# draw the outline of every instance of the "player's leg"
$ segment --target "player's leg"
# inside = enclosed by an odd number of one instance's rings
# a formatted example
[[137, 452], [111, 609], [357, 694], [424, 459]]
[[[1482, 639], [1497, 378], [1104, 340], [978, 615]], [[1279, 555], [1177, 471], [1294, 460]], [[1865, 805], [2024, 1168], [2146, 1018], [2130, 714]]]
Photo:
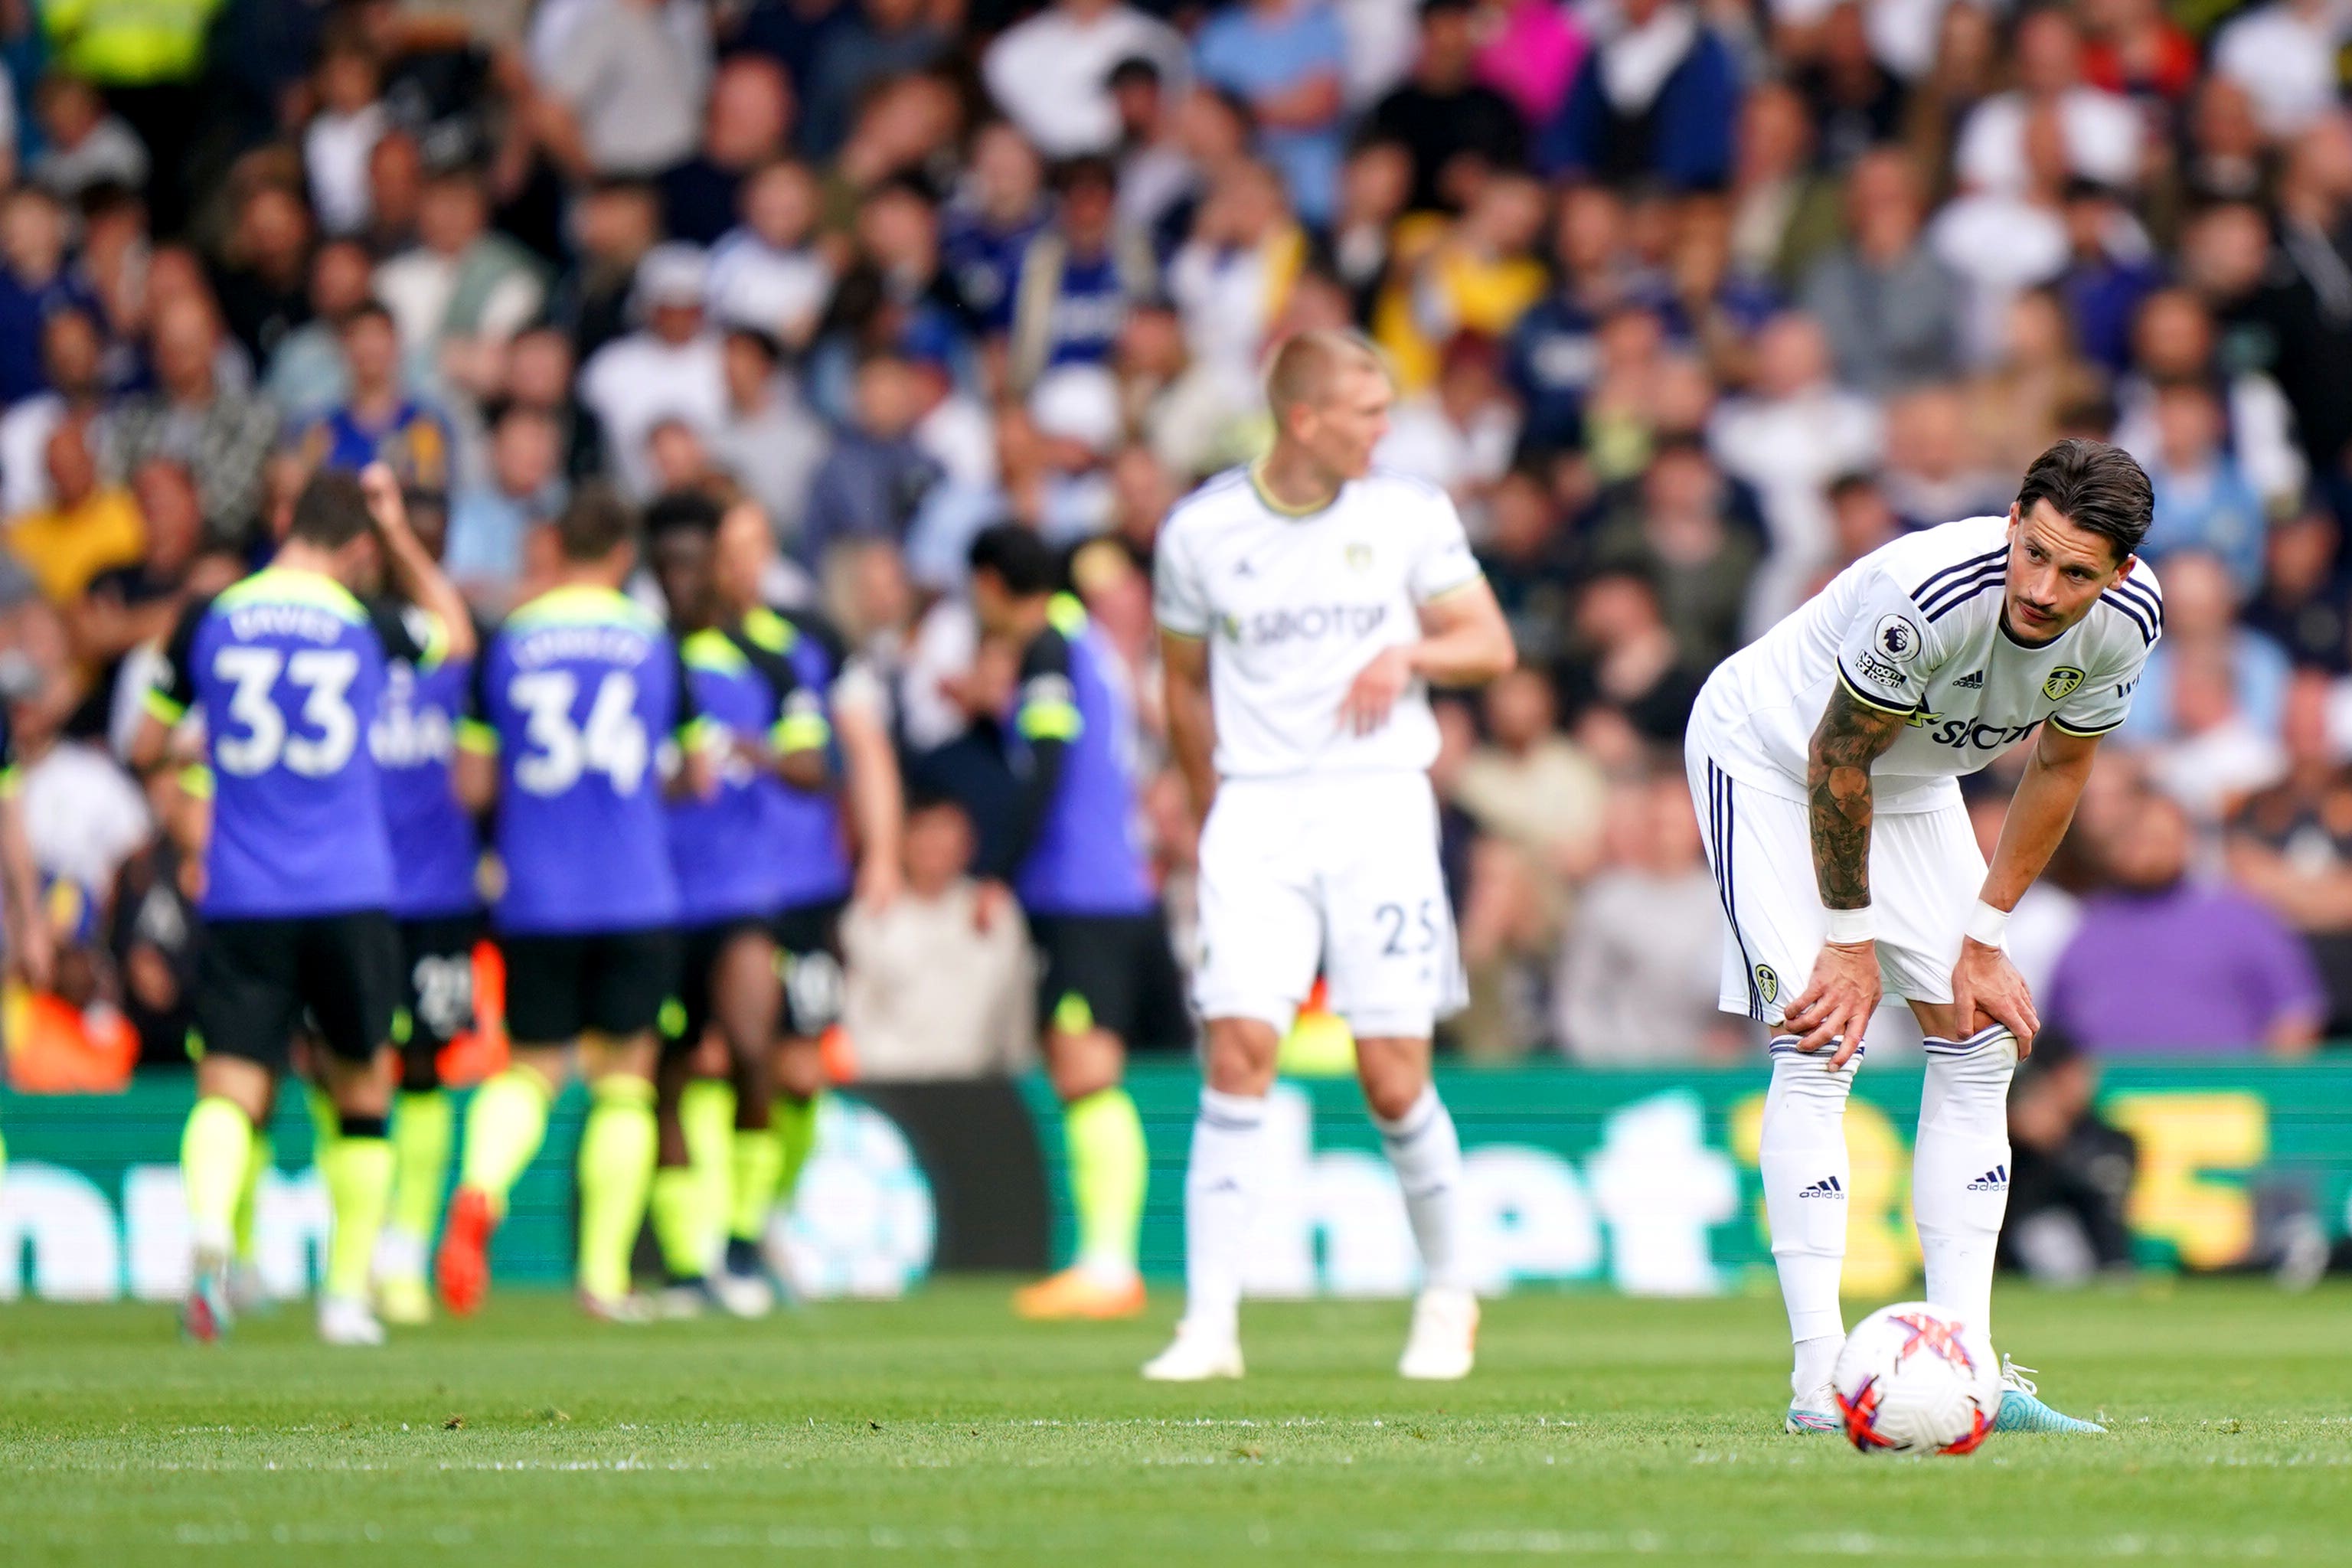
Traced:
[[445, 1308], [460, 1317], [478, 1310], [489, 1285], [488, 1249], [492, 1234], [504, 1217], [510, 1191], [541, 1148], [552, 1099], [566, 1078], [569, 1044], [584, 1026], [582, 993], [586, 954], [584, 940], [575, 936], [509, 936], [500, 940], [507, 969], [507, 1017], [510, 1041], [509, 1066], [479, 1085], [469, 1102], [459, 1158], [459, 1173], [436, 1263], [436, 1279]]
[[591, 965], [585, 999], [589, 1028], [583, 1040], [583, 1068], [589, 1083], [590, 1109], [583, 1126], [578, 1164], [581, 1215], [577, 1279], [581, 1302], [592, 1314], [615, 1321], [642, 1321], [646, 1310], [632, 1294], [630, 1255], [644, 1223], [657, 1155], [658, 1136], [654, 1078], [658, 1053], [657, 1023], [661, 1005], [677, 982], [679, 952], [677, 935], [667, 930], [646, 930], [597, 938], [590, 945]]
[[1015, 1311], [1032, 1319], [1111, 1318], [1141, 1312], [1146, 1300], [1138, 1266], [1138, 1241], [1150, 1165], [1140, 1120], [1123, 1083], [1127, 1035], [1134, 1028], [1139, 989], [1133, 969], [1139, 953], [1135, 921], [1033, 916], [1032, 931], [1042, 955], [1039, 1006], [1047, 1070], [1062, 1110], [1071, 1197], [1076, 1219], [1077, 1247], [1073, 1266], [1015, 1294]]
[[[713, 1289], [724, 1308], [739, 1316], [761, 1316], [774, 1307], [774, 1293], [762, 1270], [759, 1246], [782, 1172], [782, 1152], [772, 1132], [774, 1050], [785, 1007], [779, 947], [768, 923], [737, 926], [721, 948], [711, 970], [711, 1007], [721, 1060], [713, 1063], [714, 1075], [688, 1090], [705, 1095], [708, 1110], [689, 1115], [687, 1131], [697, 1165], [710, 1168], [705, 1185], [713, 1199], [712, 1229], [725, 1242]], [[699, 1112], [690, 1099], [688, 1111]]]
[[666, 1316], [698, 1316], [707, 1300], [715, 1226], [701, 1173], [695, 1168], [684, 1110], [691, 1084], [707, 1068], [712, 965], [724, 932], [706, 925], [682, 935], [678, 990], [661, 1007], [659, 1055], [656, 1076], [656, 1159], [648, 1202], [651, 1224], [667, 1278], [657, 1306]]
[[1203, 1085], [1189, 1152], [1185, 1186], [1186, 1310], [1172, 1344], [1142, 1370], [1148, 1379], [1182, 1382], [1242, 1374], [1237, 1325], [1245, 1246], [1264, 1174], [1263, 1134], [1279, 1043], [1312, 984], [1322, 936], [1319, 914], [1308, 892], [1312, 874], [1298, 849], [1299, 805], [1287, 789], [1226, 784], [1203, 826], [1201, 847], [1200, 918], [1202, 948], [1195, 977], [1195, 999], [1205, 1024]]
[[379, 910], [302, 921], [301, 995], [317, 1025], [319, 1042], [313, 1063], [336, 1108], [337, 1135], [320, 1161], [332, 1211], [332, 1229], [319, 1314], [320, 1332], [331, 1344], [381, 1344], [384, 1336], [370, 1299], [370, 1270], [391, 1201], [394, 1164], [389, 1132], [394, 1061], [390, 1044], [399, 982], [400, 947], [395, 924]]
[[257, 1120], [245, 1176], [232, 1220], [233, 1252], [228, 1279], [228, 1293], [233, 1309], [240, 1314], [258, 1308], [268, 1301], [268, 1289], [259, 1267], [257, 1222], [262, 1184], [275, 1165], [274, 1141], [268, 1130], [275, 1105]]
[[253, 1170], [254, 1145], [274, 1102], [275, 1081], [290, 1068], [292, 1030], [299, 1007], [292, 922], [280, 921], [215, 921], [201, 950], [196, 984], [192, 998], [196, 1099], [183, 1131], [181, 1169], [193, 1242], [191, 1289], [183, 1310], [183, 1331], [200, 1342], [218, 1339], [232, 1321], [228, 1278], [235, 1247], [236, 1211]]
[[[1956, 805], [1944, 810], [1888, 818], [1874, 832], [1873, 882], [1891, 889], [1882, 920], [1889, 931], [1880, 944], [1893, 990], [1907, 998], [1924, 1033], [1925, 1074], [1914, 1158], [1913, 1203], [1929, 1302], [1990, 1333], [1992, 1285], [1998, 1243], [2008, 1201], [2010, 1158], [2008, 1096], [2018, 1061], [2017, 1042], [2010, 1029], [1983, 1015], [1962, 1018], [1950, 1001], [1949, 975], [1958, 960], [1968, 914], [1981, 887], [1986, 868], [1965, 809]], [[2040, 1401], [2032, 1385], [2005, 1365], [2008, 1385], [1996, 1430], [2097, 1431], [2096, 1426], [2062, 1415]]]
[[1456, 1130], [1431, 1077], [1431, 1036], [1437, 1016], [1458, 1009], [1466, 991], [1438, 851], [1436, 803], [1424, 778], [1358, 780], [1334, 797], [1322, 853], [1326, 965], [1331, 1008], [1356, 1035], [1359, 1081], [1402, 1191], [1424, 1272], [1400, 1372], [1410, 1378], [1448, 1380], [1465, 1376], [1473, 1366], [1478, 1309], [1461, 1251], [1462, 1156]]
[[[837, 942], [841, 903], [801, 906], [785, 911], [776, 923], [783, 994], [783, 1033], [772, 1056], [773, 1093], [770, 1104], [769, 1134], [775, 1150], [776, 1173], [771, 1205], [791, 1209], [800, 1176], [815, 1147], [820, 1100], [825, 1082], [822, 1037], [839, 1020], [845, 984]], [[778, 1252], [767, 1259], [775, 1277], [789, 1285], [788, 1259]], [[757, 1180], [763, 1167], [754, 1156], [746, 1173]], [[739, 1135], [748, 1131], [739, 1119]], [[748, 1215], [739, 1208], [739, 1223]], [[759, 1222], [764, 1234], [765, 1212]]]
[[[1789, 1432], [1817, 1433], [1840, 1429], [1829, 1377], [1844, 1338], [1840, 1288], [1846, 1241], [1851, 1169], [1842, 1121], [1862, 1057], [1833, 1071], [1825, 1057], [1797, 1052], [1793, 1037], [1780, 1037], [1769, 1047], [1770, 1076], [1761, 1121], [1759, 1160], [1775, 1264], [1789, 1318], [1792, 1345], [1791, 1399], [1783, 1421]], [[1738, 784], [1693, 744], [1688, 755], [1690, 783], [1727, 926], [1720, 1005], [1724, 1010], [1777, 1023], [1786, 1001], [1801, 986], [1825, 938], [1825, 921], [1815, 889], [1805, 806]]]
[[400, 1058], [400, 1079], [391, 1120], [395, 1176], [391, 1207], [373, 1268], [378, 1309], [390, 1323], [419, 1323], [429, 1320], [431, 1293], [426, 1277], [430, 1244], [440, 1219], [455, 1136], [455, 1108], [440, 1079], [439, 1056], [453, 1037], [474, 1024], [472, 955], [478, 922], [468, 917], [402, 922], [403, 1004], [394, 1027]]

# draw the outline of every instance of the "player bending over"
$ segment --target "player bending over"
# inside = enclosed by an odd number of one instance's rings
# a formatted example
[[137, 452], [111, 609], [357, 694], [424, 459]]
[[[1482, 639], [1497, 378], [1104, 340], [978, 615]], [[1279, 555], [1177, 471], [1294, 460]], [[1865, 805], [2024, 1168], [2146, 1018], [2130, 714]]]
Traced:
[[1147, 1378], [1183, 1381], [1242, 1374], [1236, 1317], [1278, 1042], [1322, 968], [1331, 1007], [1357, 1036], [1357, 1072], [1404, 1199], [1425, 1272], [1400, 1373], [1410, 1378], [1459, 1378], [1470, 1371], [1478, 1311], [1457, 1246], [1462, 1162], [1455, 1129], [1431, 1080], [1431, 1028], [1465, 999], [1456, 938], [1439, 859], [1437, 806], [1427, 774], [1439, 746], [1426, 687], [1483, 683], [1516, 664], [1508, 629], [1443, 491], [1370, 468], [1370, 455], [1387, 427], [1392, 384], [1375, 350], [1351, 334], [1313, 331], [1289, 339], [1276, 354], [1266, 387], [1277, 434], [1265, 459], [1207, 482], [1171, 511], [1160, 537], [1155, 582], [1171, 744], [1205, 819], [1200, 847], [1201, 958], [1193, 992], [1207, 1028], [1205, 1077], [1186, 1182], [1187, 1310], [1171, 1347], [1143, 1369]]
[[[692, 1316], [712, 1302], [739, 1316], [761, 1316], [774, 1301], [754, 1247], [728, 1248], [715, 1281], [709, 1272], [722, 1235], [730, 1235], [728, 1197], [738, 1185], [727, 1120], [701, 1135], [719, 1148], [692, 1161], [682, 1108], [692, 1083], [696, 1056], [714, 1023], [722, 1042], [728, 1100], [721, 1110], [747, 1134], [747, 1153], [773, 1142], [769, 1128], [774, 1050], [784, 1006], [775, 929], [792, 870], [783, 820], [791, 795], [826, 784], [829, 728], [815, 694], [803, 689], [789, 659], [748, 639], [738, 624], [723, 622], [712, 569], [720, 510], [698, 497], [656, 501], [648, 519], [648, 549], [700, 711], [721, 746], [717, 792], [671, 803], [668, 843], [682, 904], [683, 961], [674, 1019], [666, 1019], [658, 1083], [659, 1158], [652, 1194], [652, 1221], [670, 1280], [661, 1299], [667, 1315]], [[773, 1182], [755, 1201], [763, 1224]]]
[[[379, 464], [357, 479], [336, 472], [313, 477], [295, 501], [283, 542], [268, 567], [184, 611], [168, 641], [131, 755], [142, 774], [165, 764], [174, 727], [200, 709], [214, 795], [200, 906], [206, 931], [191, 1005], [197, 1041], [196, 1095], [183, 1137], [182, 1171], [194, 1241], [194, 1272], [183, 1325], [197, 1341], [215, 1340], [229, 1324], [226, 1282], [237, 1210], [305, 1009], [321, 1047], [313, 1063], [338, 1113], [338, 1136], [320, 1152], [334, 1220], [318, 1330], [331, 1344], [381, 1344], [384, 1333], [368, 1301], [370, 1268], [394, 1183], [394, 1155], [386, 1136], [392, 1082], [385, 1057], [398, 990], [399, 940], [389, 911], [396, 887], [378, 767], [364, 740], [394, 658], [421, 669], [473, 654], [473, 624], [463, 602], [407, 528], [396, 480]], [[387, 566], [400, 594], [424, 613], [413, 618], [361, 605]]]
[[649, 1314], [631, 1290], [630, 1254], [645, 1217], [656, 1152], [654, 1079], [658, 1012], [677, 982], [678, 900], [661, 795], [673, 738], [682, 787], [698, 791], [708, 782], [689, 684], [674, 642], [661, 623], [618, 591], [636, 561], [630, 513], [610, 493], [592, 489], [575, 497], [556, 524], [560, 584], [518, 606], [480, 654], [454, 767], [460, 796], [478, 810], [497, 803], [495, 842], [506, 879], [492, 921], [506, 959], [511, 1066], [482, 1085], [469, 1105], [457, 1189], [447, 1219], [436, 1272], [445, 1306], [460, 1316], [477, 1310], [488, 1287], [488, 1245], [514, 1184], [538, 1152], [572, 1043], [578, 1041], [591, 1101], [578, 1152], [580, 1304], [593, 1317], [636, 1321]]
[[[1906, 1000], [1926, 1034], [1926, 1076], [1915, 1155], [1912, 1194], [1929, 1301], [1989, 1330], [1992, 1272], [2008, 1187], [2007, 1089], [2039, 1026], [2032, 997], [2001, 948], [2008, 913], [2044, 867], [2071, 819], [2102, 735], [2121, 723], [2163, 619], [2156, 574], [2133, 553], [2151, 524], [2151, 486], [2137, 463], [2116, 447], [2069, 439], [2034, 461], [2008, 515], [1958, 521], [1890, 542], [1850, 566], [1799, 610], [1718, 667], [1701, 691], [1686, 737], [1686, 764], [1727, 920], [1720, 1005], [1773, 1026], [1759, 1156], [1773, 1247], [1795, 1345], [1788, 1431], [1832, 1431], [1840, 1425], [1829, 1379], [1843, 1334], [1839, 1296], [1850, 1182], [1842, 1120], [1872, 1014], [1885, 994]], [[2032, 748], [1988, 869], [1955, 781], [2030, 737]], [[1998, 1429], [2100, 1430], [2052, 1411], [2009, 1368]]]
[[1020, 1291], [1014, 1304], [1022, 1316], [1042, 1319], [1130, 1317], [1146, 1305], [1137, 1253], [1150, 1163], [1140, 1119], [1122, 1082], [1127, 1043], [1181, 1047], [1193, 1035], [1170, 937], [1134, 829], [1139, 815], [1133, 719], [1110, 652], [1076, 596], [1055, 592], [1061, 576], [1054, 550], [1033, 529], [1006, 523], [982, 531], [970, 549], [971, 598], [982, 634], [1013, 652], [1018, 673], [1011, 730], [1018, 736], [1020, 794], [1013, 831], [978, 870], [990, 904], [1016, 893], [1041, 959], [1039, 1012], [1048, 1073], [1062, 1107], [1078, 1237], [1074, 1266]]

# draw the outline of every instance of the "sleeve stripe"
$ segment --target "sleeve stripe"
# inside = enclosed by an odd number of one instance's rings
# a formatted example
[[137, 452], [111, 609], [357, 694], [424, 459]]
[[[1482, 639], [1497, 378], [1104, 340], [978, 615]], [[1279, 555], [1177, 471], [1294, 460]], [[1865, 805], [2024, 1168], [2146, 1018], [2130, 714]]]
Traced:
[[1839, 682], [1854, 700], [1872, 709], [1906, 718], [1916, 710], [1916, 704], [1910, 708], [1895, 707], [1863, 691], [1840, 664], [1838, 669]]
[[1919, 584], [1909, 596], [1925, 610], [1924, 600], [1941, 584], [1951, 579], [1968, 574], [1982, 568], [1990, 563], [2005, 561], [2008, 546], [2005, 540], [2002, 544], [1984, 553], [1950, 565], [1932, 574]]
[[1425, 605], [1451, 596], [1472, 587], [1485, 581], [1483, 569], [1472, 571], [1471, 574], [1458, 582], [1434, 591], [1423, 597], [1418, 603]]
[[1158, 629], [1163, 634], [1187, 641], [1197, 642], [1206, 641], [1208, 634], [1205, 630], [1194, 631], [1175, 626], [1163, 620], [1157, 620]]
[[461, 749], [487, 755], [496, 755], [500, 749], [499, 734], [490, 725], [474, 718], [459, 718], [456, 727], [456, 742]]
[[827, 743], [832, 731], [823, 716], [813, 713], [801, 713], [788, 716], [777, 721], [771, 731], [771, 743], [779, 753], [823, 749]]
[[161, 690], [151, 689], [145, 693], [144, 705], [147, 712], [165, 725], [176, 725], [186, 716], [187, 709]]
[[1083, 720], [1079, 710], [1074, 704], [1059, 701], [1028, 703], [1018, 715], [1017, 728], [1024, 736], [1032, 740], [1055, 740], [1066, 742], [1076, 739], [1083, 730]]
[[2101, 597], [2099, 603], [2105, 605], [2131, 622], [2139, 632], [2147, 645], [2151, 646], [2157, 639], [2156, 629], [2147, 617], [2145, 612], [2126, 601], [2111, 590]]
[[2063, 732], [2080, 738], [2096, 738], [2113, 731], [2126, 721], [2125, 718], [2119, 718], [2105, 725], [2087, 728], [2068, 724], [2053, 712], [2047, 721], [2051, 725]]
[[1975, 577], [1937, 590], [1937, 602], [1932, 607], [1923, 605], [1922, 610], [1929, 623], [1936, 622], [1958, 605], [1974, 600], [1990, 589], [2000, 586], [2005, 583], [2006, 565], [1997, 568], [1989, 568]]

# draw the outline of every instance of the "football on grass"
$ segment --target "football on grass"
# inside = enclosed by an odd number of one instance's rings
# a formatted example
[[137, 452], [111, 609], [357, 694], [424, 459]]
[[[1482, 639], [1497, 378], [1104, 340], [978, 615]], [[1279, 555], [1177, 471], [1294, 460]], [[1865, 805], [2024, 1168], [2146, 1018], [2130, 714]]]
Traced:
[[1868, 1316], [1845, 1340], [1832, 1377], [1845, 1432], [1854, 1447], [1864, 1453], [1964, 1455], [1974, 1451], [1990, 1431], [2003, 1396], [2000, 1373], [1984, 1331], [1925, 1302], [1890, 1305]]

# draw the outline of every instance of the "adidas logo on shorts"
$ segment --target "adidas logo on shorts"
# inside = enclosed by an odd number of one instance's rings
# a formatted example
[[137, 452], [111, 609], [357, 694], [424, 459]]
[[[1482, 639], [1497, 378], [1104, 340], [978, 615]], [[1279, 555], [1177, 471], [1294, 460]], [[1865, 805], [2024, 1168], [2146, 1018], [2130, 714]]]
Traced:
[[1968, 1191], [2006, 1191], [2009, 1185], [2009, 1173], [2005, 1164], [2000, 1164], [1988, 1171], [1968, 1184]]
[[1843, 1201], [1846, 1196], [1841, 1181], [1833, 1175], [1823, 1179], [1801, 1190], [1798, 1195], [1801, 1198], [1818, 1197]]
[[1954, 689], [1982, 689], [1984, 683], [1984, 672], [1980, 669], [1964, 675], [1954, 681]]

